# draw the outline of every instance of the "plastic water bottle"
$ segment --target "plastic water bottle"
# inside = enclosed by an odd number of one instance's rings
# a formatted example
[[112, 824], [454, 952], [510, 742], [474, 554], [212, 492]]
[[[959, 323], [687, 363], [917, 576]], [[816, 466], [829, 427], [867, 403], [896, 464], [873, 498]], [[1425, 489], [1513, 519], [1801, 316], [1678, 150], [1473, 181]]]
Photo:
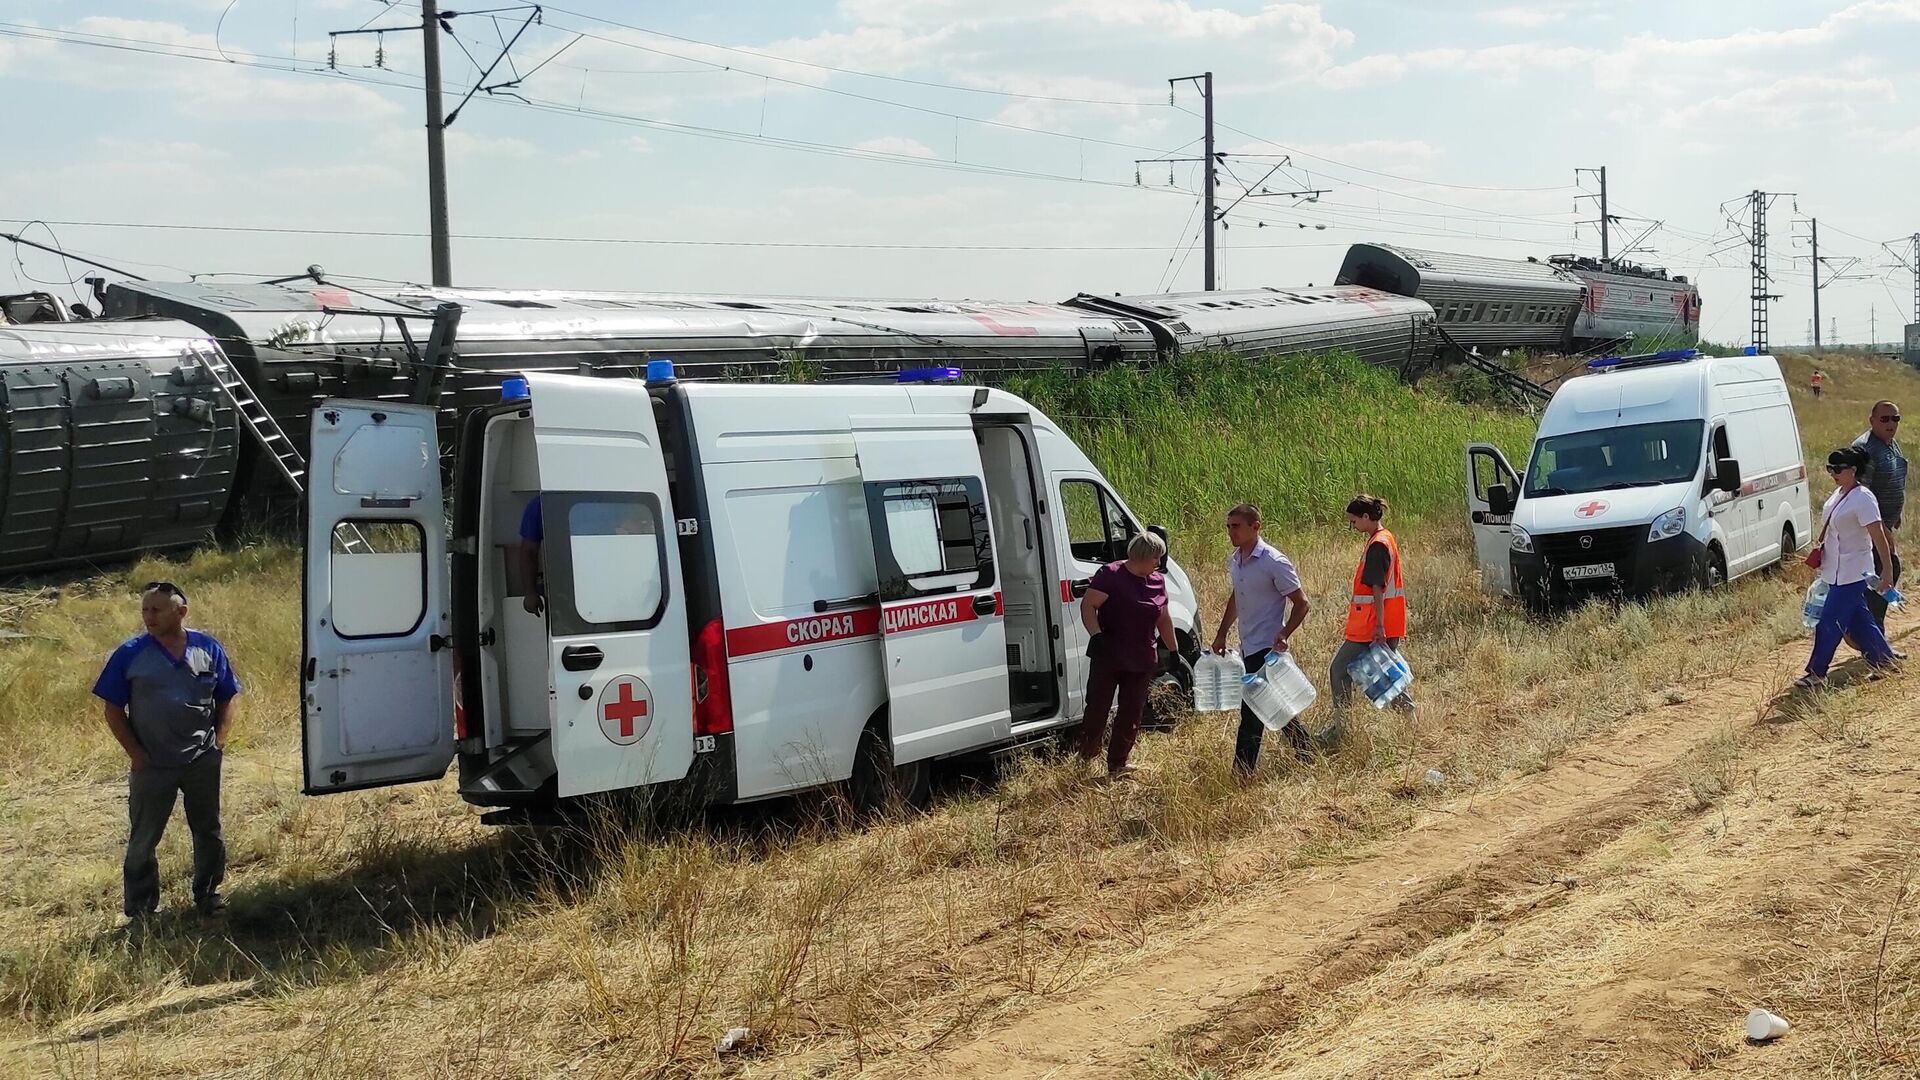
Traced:
[[1198, 712], [1216, 712], [1237, 710], [1241, 702], [1244, 664], [1237, 651], [1230, 650], [1223, 655], [1204, 651], [1194, 667], [1193, 690], [1194, 709]]
[[1829, 584], [1817, 577], [1807, 590], [1803, 605], [1803, 624], [1810, 629], [1817, 628], [1830, 588]]
[[1269, 730], [1279, 731], [1311, 705], [1318, 694], [1289, 652], [1270, 652], [1261, 668], [1242, 677], [1242, 699]]
[[1890, 609], [1904, 609], [1903, 597], [1897, 587], [1890, 587], [1883, 595]]
[[1397, 697], [1406, 691], [1412, 680], [1410, 666], [1398, 650], [1376, 643], [1364, 654], [1349, 665], [1348, 674], [1376, 709], [1384, 709]]

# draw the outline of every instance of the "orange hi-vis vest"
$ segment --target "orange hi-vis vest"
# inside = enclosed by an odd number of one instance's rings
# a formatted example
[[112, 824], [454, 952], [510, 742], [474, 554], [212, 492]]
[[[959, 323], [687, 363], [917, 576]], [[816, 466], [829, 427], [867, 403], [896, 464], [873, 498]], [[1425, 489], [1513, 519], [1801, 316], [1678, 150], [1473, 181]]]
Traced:
[[1369, 540], [1354, 574], [1351, 604], [1345, 632], [1346, 640], [1356, 642], [1372, 642], [1375, 638], [1375, 620], [1376, 602], [1375, 591], [1362, 581], [1365, 565], [1365, 552], [1375, 541], [1384, 544], [1389, 554], [1389, 565], [1384, 592], [1384, 637], [1391, 640], [1405, 638], [1407, 631], [1407, 610], [1397, 542], [1392, 533], [1381, 527]]

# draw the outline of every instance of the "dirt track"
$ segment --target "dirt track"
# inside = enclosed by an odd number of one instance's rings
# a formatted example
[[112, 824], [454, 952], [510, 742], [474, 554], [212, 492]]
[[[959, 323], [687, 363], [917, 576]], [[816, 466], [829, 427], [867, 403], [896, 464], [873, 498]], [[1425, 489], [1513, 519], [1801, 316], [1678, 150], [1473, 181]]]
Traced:
[[1147, 959], [893, 1074], [992, 1078], [1218, 1074], [1288, 1076], [1660, 1076], [1708, 1068], [1748, 1075], [1818, 1075], [1799, 1049], [1823, 1045], [1817, 1030], [1762, 1049], [1743, 1046], [1737, 1025], [1752, 1003], [1799, 1007], [1803, 1026], [1821, 1009], [1844, 1021], [1845, 1004], [1814, 988], [1805, 963], [1865, 946], [1912, 846], [1910, 822], [1920, 817], [1920, 745], [1911, 675], [1860, 690], [1852, 719], [1780, 692], [1807, 649], [1799, 640], [1745, 671], [1679, 690], [1679, 702], [1642, 714], [1532, 776], [1443, 808], [1360, 862], [1303, 873], [1231, 907]]

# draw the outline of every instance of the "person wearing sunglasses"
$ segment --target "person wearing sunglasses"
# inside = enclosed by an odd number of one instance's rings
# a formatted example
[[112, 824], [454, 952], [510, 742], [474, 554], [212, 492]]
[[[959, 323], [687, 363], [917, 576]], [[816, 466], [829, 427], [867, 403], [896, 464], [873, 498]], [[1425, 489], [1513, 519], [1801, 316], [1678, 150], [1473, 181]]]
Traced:
[[[1897, 404], [1888, 400], [1879, 400], [1870, 409], [1869, 428], [1851, 444], [1867, 452], [1868, 464], [1860, 482], [1872, 492], [1878, 504], [1886, 534], [1889, 559], [1884, 565], [1876, 554], [1874, 569], [1886, 585], [1897, 585], [1901, 577], [1902, 566], [1897, 537], [1903, 514], [1908, 463], [1896, 442], [1902, 415]], [[1869, 592], [1867, 605], [1876, 623], [1884, 629], [1887, 605], [1882, 596]]]
[[182, 800], [193, 844], [193, 899], [202, 914], [218, 914], [227, 906], [219, 891], [225, 875], [226, 853], [219, 817], [220, 784], [224, 750], [236, 716], [235, 700], [241, 689], [224, 649], [212, 635], [186, 628], [188, 602], [185, 593], [171, 582], [153, 581], [141, 589], [141, 618], [146, 631], [121, 644], [109, 657], [92, 691], [104, 702], [106, 725], [129, 757], [129, 838], [123, 862], [123, 912], [129, 923], [144, 920], [159, 910], [160, 880], [156, 851], [177, 799]]
[[[1851, 445], [1834, 450], [1829, 456], [1827, 468], [1837, 487], [1823, 507], [1821, 527], [1809, 559], [1829, 588], [1815, 632], [1812, 652], [1803, 675], [1793, 685], [1803, 689], [1816, 689], [1825, 685], [1831, 661], [1843, 637], [1850, 638], [1866, 657], [1875, 677], [1897, 663], [1891, 648], [1866, 607], [1869, 575], [1876, 555], [1888, 563], [1886, 534], [1874, 494], [1858, 481], [1867, 460], [1867, 451]], [[1881, 589], [1892, 587], [1882, 581]]]

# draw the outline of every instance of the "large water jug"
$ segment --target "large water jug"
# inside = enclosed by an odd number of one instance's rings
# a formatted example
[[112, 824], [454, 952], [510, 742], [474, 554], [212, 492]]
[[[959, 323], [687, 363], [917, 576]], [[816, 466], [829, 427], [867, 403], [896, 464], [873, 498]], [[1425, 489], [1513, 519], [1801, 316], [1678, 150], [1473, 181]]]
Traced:
[[1242, 677], [1241, 698], [1268, 729], [1279, 731], [1308, 708], [1316, 698], [1316, 691], [1289, 652], [1271, 651], [1261, 668]]
[[1223, 655], [1205, 651], [1194, 665], [1193, 682], [1193, 700], [1195, 712], [1233, 711], [1240, 707], [1242, 696], [1242, 679], [1245, 673], [1243, 661], [1237, 651], [1231, 649]]
[[1410, 667], [1404, 657], [1396, 650], [1375, 642], [1368, 651], [1349, 665], [1348, 674], [1377, 710], [1383, 709], [1408, 688], [1412, 680]]
[[1817, 628], [1830, 588], [1829, 584], [1822, 579], [1816, 578], [1807, 591], [1803, 604], [1803, 624], [1810, 629]]

